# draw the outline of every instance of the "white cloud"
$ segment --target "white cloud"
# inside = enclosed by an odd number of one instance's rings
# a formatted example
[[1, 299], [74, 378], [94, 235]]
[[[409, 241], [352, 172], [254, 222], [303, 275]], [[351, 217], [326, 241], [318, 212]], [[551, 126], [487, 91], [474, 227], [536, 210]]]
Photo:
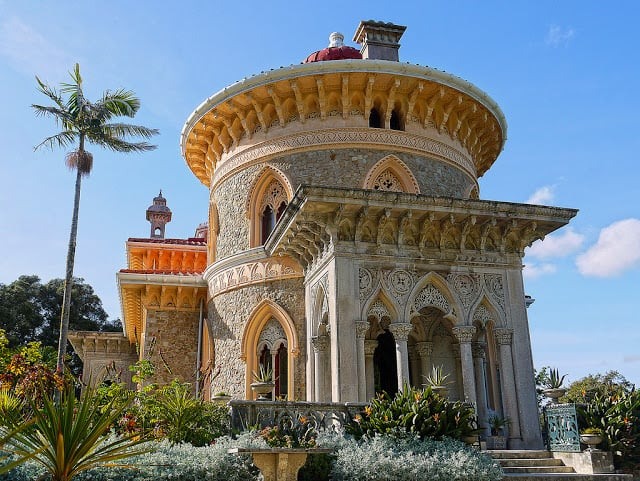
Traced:
[[584, 253], [577, 257], [576, 264], [580, 273], [586, 276], [605, 277], [611, 277], [640, 266], [640, 219], [631, 218], [615, 222], [601, 230], [598, 241]]
[[535, 241], [526, 253], [530, 256], [541, 259], [564, 257], [571, 254], [579, 249], [582, 245], [584, 241], [584, 236], [575, 232], [570, 226], [558, 234], [550, 235], [546, 236], [544, 240]]
[[0, 24], [0, 56], [4, 57], [14, 69], [30, 76], [37, 75], [46, 81], [47, 79], [64, 77], [75, 62], [69, 54], [53, 44], [37, 31], [16, 17], [12, 17]]
[[570, 27], [564, 28], [557, 25], [551, 25], [547, 33], [545, 40], [546, 44], [553, 47], [557, 47], [561, 45], [565, 45], [574, 37], [575, 33], [574, 29]]
[[526, 203], [531, 204], [545, 205], [549, 205], [553, 202], [555, 195], [555, 186], [543, 186], [535, 191], [527, 200]]
[[528, 279], [534, 279], [540, 277], [544, 275], [551, 274], [555, 273], [557, 269], [555, 265], [547, 263], [541, 264], [527, 263], [523, 270], [523, 276]]

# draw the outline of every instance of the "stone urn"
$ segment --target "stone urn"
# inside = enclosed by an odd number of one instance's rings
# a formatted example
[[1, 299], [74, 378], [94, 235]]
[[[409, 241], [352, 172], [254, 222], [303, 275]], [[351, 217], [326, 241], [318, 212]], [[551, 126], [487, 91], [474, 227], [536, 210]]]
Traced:
[[276, 382], [270, 381], [266, 382], [254, 382], [250, 385], [252, 389], [258, 396], [257, 400], [265, 401], [270, 399], [265, 395], [272, 392]]
[[588, 446], [587, 451], [595, 451], [597, 450], [596, 446], [602, 442], [604, 438], [599, 434], [594, 434], [588, 433], [590, 434], [584, 433], [586, 434], [580, 434], [580, 441]]
[[431, 386], [431, 391], [446, 399], [448, 394], [448, 388], [445, 386], [440, 386]]
[[547, 389], [543, 390], [543, 394], [550, 399], [553, 404], [558, 404], [558, 399], [563, 396], [566, 392], [566, 388], [549, 388], [551, 389]]

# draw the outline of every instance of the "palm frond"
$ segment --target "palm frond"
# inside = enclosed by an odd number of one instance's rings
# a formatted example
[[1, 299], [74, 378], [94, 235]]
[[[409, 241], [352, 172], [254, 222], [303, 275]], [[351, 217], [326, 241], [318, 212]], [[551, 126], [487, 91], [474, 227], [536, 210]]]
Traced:
[[159, 129], [153, 129], [142, 126], [120, 123], [113, 123], [111, 124], [107, 124], [103, 126], [104, 131], [109, 135], [113, 137], [121, 138], [129, 136], [138, 136], [147, 139], [159, 133]]
[[64, 103], [62, 98], [56, 90], [45, 83], [38, 77], [36, 75], [36, 80], [38, 84], [38, 90], [45, 95], [51, 99], [59, 108], [64, 108]]
[[132, 117], [136, 114], [140, 107], [140, 101], [133, 92], [123, 89], [119, 89], [113, 92], [107, 90], [103, 95], [102, 99], [96, 103], [96, 108], [105, 107], [111, 114], [118, 116], [123, 116]]
[[39, 144], [34, 147], [34, 151], [42, 147], [47, 147], [52, 149], [55, 147], [59, 147], [66, 148], [72, 145], [76, 140], [79, 136], [79, 133], [71, 130], [66, 130], [46, 138]]
[[90, 142], [113, 151], [120, 152], [142, 152], [154, 150], [158, 147], [157, 146], [146, 142], [130, 142], [114, 137], [109, 136], [97, 137], [93, 137], [88, 134], [87, 137]]
[[31, 106], [35, 111], [37, 116], [47, 117], [45, 116], [53, 117], [56, 122], [63, 123], [72, 121], [73, 119], [69, 113], [69, 112], [64, 109], [58, 107], [48, 106], [44, 106], [36, 104], [32, 104]]

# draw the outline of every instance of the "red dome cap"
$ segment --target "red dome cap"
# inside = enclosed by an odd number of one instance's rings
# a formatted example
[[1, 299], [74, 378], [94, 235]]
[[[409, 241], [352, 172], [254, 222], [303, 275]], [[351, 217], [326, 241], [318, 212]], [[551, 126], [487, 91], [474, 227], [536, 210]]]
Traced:
[[354, 59], [362, 59], [362, 55], [358, 49], [343, 45], [344, 36], [337, 32], [333, 32], [330, 36], [330, 43], [328, 47], [310, 54], [304, 61], [303, 63], [309, 63], [314, 62], [335, 60]]

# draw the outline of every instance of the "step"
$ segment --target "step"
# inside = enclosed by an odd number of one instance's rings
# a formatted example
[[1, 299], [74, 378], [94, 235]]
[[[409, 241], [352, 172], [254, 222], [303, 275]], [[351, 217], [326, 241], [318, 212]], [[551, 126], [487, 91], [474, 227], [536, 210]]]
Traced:
[[548, 474], [539, 474], [525, 473], [521, 474], [511, 473], [505, 473], [503, 477], [503, 481], [633, 481], [632, 475], [626, 474]]
[[497, 460], [502, 459], [536, 459], [553, 458], [552, 454], [548, 451], [544, 450], [487, 450], [486, 453], [492, 457]]
[[561, 466], [565, 463], [560, 459], [550, 458], [509, 458], [505, 459], [496, 459], [502, 467], [532, 467], [555, 466]]
[[575, 473], [574, 469], [570, 466], [566, 466], [561, 463], [560, 465], [550, 466], [527, 466], [505, 467], [502, 468], [504, 473], [525, 474], [525, 473], [536, 474], [562, 474]]

